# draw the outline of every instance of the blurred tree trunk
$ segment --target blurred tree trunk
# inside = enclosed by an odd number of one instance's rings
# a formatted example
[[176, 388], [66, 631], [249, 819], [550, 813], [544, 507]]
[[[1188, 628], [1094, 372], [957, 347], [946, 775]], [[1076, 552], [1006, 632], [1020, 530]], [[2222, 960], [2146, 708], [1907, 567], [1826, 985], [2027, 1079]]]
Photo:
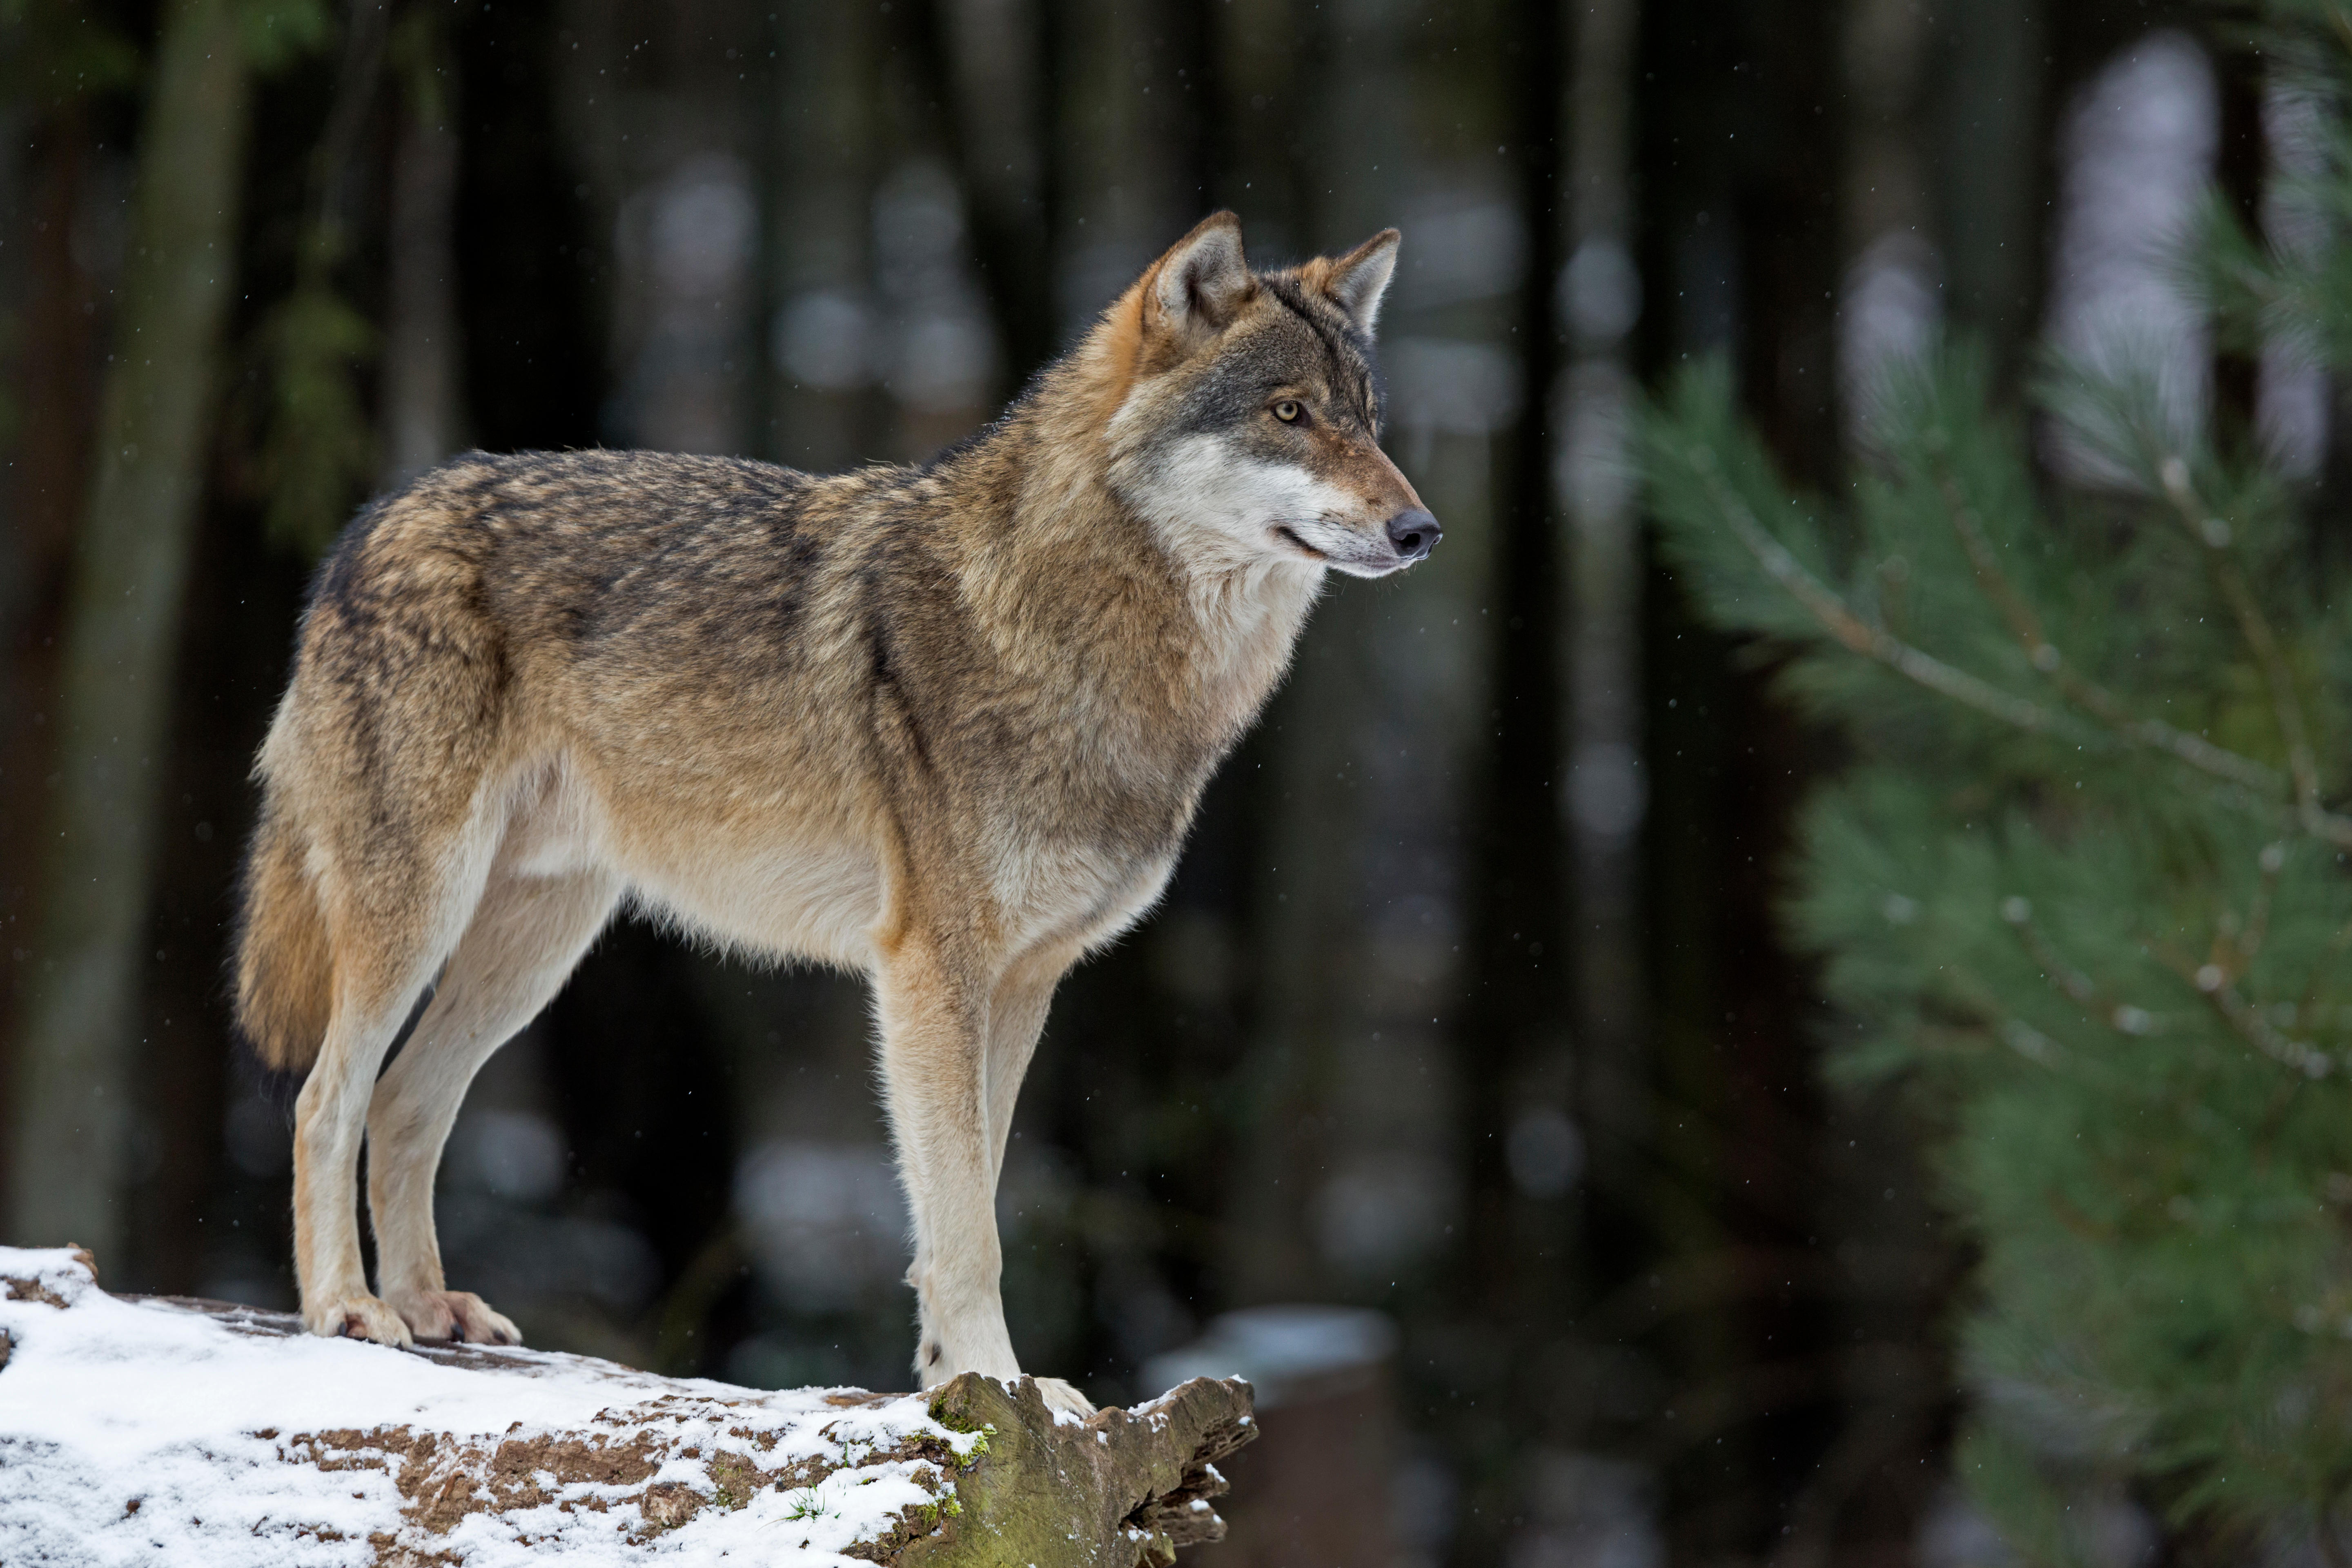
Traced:
[[467, 237], [457, 293], [467, 436], [492, 452], [593, 445], [605, 435], [611, 383], [608, 291], [614, 287], [614, 233], [593, 205], [614, 195], [610, 148], [634, 128], [621, 70], [600, 81], [585, 104], [564, 92], [586, 70], [592, 49], [561, 47], [566, 17], [590, 37], [619, 26], [616, 5], [510, 2], [451, 18], [446, 39], [458, 81], [452, 96], [467, 118], [460, 139], [456, 232]]
[[1168, 68], [1158, 76], [1167, 100], [1157, 108], [1161, 132], [1170, 137], [1169, 171], [1180, 209], [1196, 218], [1228, 204], [1222, 192], [1224, 174], [1232, 165], [1231, 119], [1224, 101], [1218, 8], [1186, 0], [1152, 0], [1147, 9], [1152, 34], [1164, 47]]
[[1931, 17], [1909, 0], [1850, 0], [1843, 24], [1843, 82], [1849, 100], [1850, 136], [1843, 171], [1844, 207], [1837, 362], [1850, 437], [1860, 441], [1885, 371], [1924, 347], [1941, 322], [1943, 262], [1934, 203], [1921, 143], [1922, 68], [1931, 31]]
[[120, 1234], [119, 1190], [130, 1136], [128, 1084], [154, 835], [154, 799], [169, 723], [166, 700], [195, 509], [203, 488], [216, 342], [234, 279], [237, 205], [248, 83], [231, 0], [179, 0], [164, 11], [139, 155], [138, 181], [114, 353], [104, 388], [96, 475], [72, 572], [58, 710], [58, 783], [44, 838], [34, 963], [15, 1073], [11, 1237], [30, 1244], [72, 1239], [105, 1251]]
[[973, 250], [1001, 342], [999, 402], [1016, 393], [1060, 347], [1052, 258], [1058, 186], [1058, 140], [1052, 134], [1051, 51], [1063, 20], [1053, 0], [917, 0], [896, 10], [931, 110], [931, 140], [954, 170], [964, 198]]
[[820, 473], [877, 457], [887, 417], [877, 382], [883, 328], [874, 294], [872, 201], [881, 171], [877, 22], [872, 12], [796, 0], [780, 10], [780, 71], [771, 133], [778, 144], [779, 189], [766, 198], [777, 205], [774, 289], [779, 301], [775, 341], [784, 352], [770, 367], [781, 461]]
[[[1786, 1508], [1837, 1433], [1840, 1355], [1820, 1273], [1802, 1268], [1815, 1246], [1833, 1250], [1820, 1188], [1828, 1131], [1811, 1038], [1813, 1013], [1805, 970], [1786, 952], [1780, 931], [1780, 866], [1792, 815], [1822, 754], [1816, 737], [1769, 695], [1770, 671], [1739, 667], [1730, 645], [1694, 623], [1670, 578], [1654, 572], [1646, 626], [1651, 833], [1644, 846], [1654, 1131], [1643, 1191], [1654, 1255], [1595, 1315], [1654, 1356], [1664, 1384], [1649, 1394], [1644, 1446], [1664, 1472], [1664, 1521], [1676, 1560], [1757, 1559], [1780, 1546]], [[1765, 5], [1644, 10], [1642, 193], [1652, 302], [1641, 333], [1644, 372], [1654, 375], [1723, 352], [1781, 468], [1812, 488], [1833, 482], [1843, 453], [1832, 356], [1843, 112], [1839, 65], [1843, 0], [1775, 0]]]
[[[1830, 1093], [1817, 1140], [1812, 1248], [1833, 1255], [1824, 1287], [1844, 1363], [1837, 1378], [1838, 1423], [1832, 1441], [1785, 1505], [1786, 1531], [1774, 1558], [1784, 1568], [1833, 1562], [1878, 1562], [1907, 1554], [1944, 1471], [1944, 1442], [1952, 1409], [1950, 1364], [1942, 1337], [1927, 1330], [1956, 1281], [1956, 1261], [1918, 1159], [1916, 1121], [1885, 1091]], [[1849, 0], [1843, 21], [1843, 78], [1848, 107], [1843, 174], [1838, 381], [1848, 452], [1855, 451], [1885, 373], [1930, 345], [1940, 317], [1941, 263], [1920, 133], [1922, 70], [1935, 24], [1909, 0]]]
[[1224, 168], [1226, 195], [1242, 217], [1245, 244], [1254, 263], [1261, 265], [1300, 256], [1312, 237], [1311, 213], [1323, 187], [1313, 183], [1299, 144], [1307, 116], [1297, 96], [1313, 79], [1319, 40], [1282, 0], [1240, 0], [1227, 10], [1221, 26], [1223, 96], [1216, 113], [1233, 128], [1228, 142], [1233, 160]]
[[[1733, 1430], [1714, 1454], [1685, 1448], [1677, 1479], [1692, 1496], [1738, 1498], [1705, 1527], [1717, 1551], [1780, 1547], [1787, 1500], [1799, 1494], [1839, 1430], [1839, 1352], [1822, 1301], [1800, 1293], [1798, 1261], [1834, 1215], [1822, 1201], [1829, 1112], [1811, 1035], [1819, 1014], [1809, 965], [1788, 950], [1780, 919], [1784, 868], [1797, 811], [1811, 783], [1831, 761], [1822, 735], [1774, 693], [1769, 670], [1735, 678], [1727, 728], [1725, 850], [1711, 893], [1720, 936], [1724, 1053], [1717, 1067], [1729, 1096], [1717, 1205], [1734, 1241], [1730, 1364], [1711, 1369], [1688, 1396], [1700, 1410], [1713, 1405]], [[1748, 296], [1738, 344], [1741, 395], [1780, 468], [1801, 485], [1828, 490], [1840, 481], [1844, 433], [1835, 388], [1834, 298], [1840, 273], [1841, 0], [1777, 0], [1750, 13], [1757, 87], [1733, 205]]]
[[[2246, 230], [2259, 238], [2263, 235], [2263, 200], [2269, 161], [2263, 119], [2263, 74], [2260, 56], [2251, 51], [2217, 50], [2213, 58], [2220, 113], [2218, 153], [2214, 174], [2220, 194]], [[2212, 370], [2216, 436], [2226, 446], [2247, 449], [2256, 437], [2261, 365], [2257, 353], [2221, 351], [2215, 353]]]
[[1640, 831], [1646, 816], [1649, 780], [1642, 761], [1642, 559], [1628, 443], [1637, 392], [1626, 351], [1643, 303], [1633, 257], [1632, 130], [1638, 79], [1639, 0], [1598, 0], [1575, 11], [1566, 223], [1570, 251], [1560, 293], [1572, 354], [1550, 458], [1566, 526], [1565, 623], [1554, 635], [1568, 650], [1567, 752], [1553, 803], [1572, 844], [1576, 1109], [1589, 1152], [1590, 1198], [1584, 1210], [1591, 1267], [1609, 1275], [1634, 1264], [1652, 1121], [1646, 1058], [1646, 1007], [1637, 923]]
[[1570, 237], [1566, 109], [1585, 62], [1569, 59], [1569, 31], [1585, 7], [1541, 4], [1518, 8], [1495, 40], [1488, 88], [1498, 108], [1493, 132], [1512, 182], [1496, 194], [1511, 204], [1526, 238], [1522, 268], [1495, 305], [1521, 388], [1516, 418], [1495, 431], [1488, 455], [1493, 532], [1472, 654], [1485, 668], [1486, 693], [1464, 818], [1458, 1013], [1446, 1020], [1461, 1100], [1454, 1145], [1467, 1202], [1447, 1292], [1458, 1335], [1481, 1343], [1482, 1355], [1455, 1355], [1447, 1419], [1459, 1452], [1464, 1501], [1453, 1561], [1486, 1563], [1550, 1550], [1526, 1534], [1544, 1485], [1537, 1449], [1572, 1441], [1579, 1401], [1558, 1399], [1542, 1370], [1553, 1367], [1572, 1311], [1569, 1283], [1580, 1270], [1566, 1182], [1519, 1180], [1510, 1151], [1530, 1124], [1554, 1151], [1575, 1135], [1566, 1121], [1575, 1087], [1570, 1036], [1579, 948], [1591, 934], [1576, 921], [1564, 818], [1566, 559], [1555, 500], [1556, 443], [1572, 415], [1559, 395], [1568, 361], [1556, 300]]
[[[2052, 90], [2052, 17], [2033, 0], [1983, 0], [1946, 13], [1937, 181], [1949, 307], [1954, 324], [1969, 329], [1990, 350], [1998, 374], [2011, 386], [2022, 373], [2032, 336], [2039, 322], [2039, 298], [2047, 264], [2040, 237], [2055, 190], [2053, 132], [2058, 95]], [[2088, 21], [2088, 7], [2058, 7], [2057, 32], [2111, 31], [2119, 21], [2137, 30], [2140, 16]]]
[[[1564, 254], [1562, 131], [1565, 43], [1559, 6], [1538, 5], [1519, 21], [1499, 62], [1511, 117], [1504, 122], [1517, 186], [1512, 193], [1528, 237], [1511, 329], [1523, 389], [1517, 423], [1498, 433], [1487, 641], [1494, 725], [1471, 815], [1464, 979], [1470, 993], [1460, 1067], [1470, 1106], [1464, 1146], [1474, 1198], [1463, 1287], [1489, 1309], [1526, 1310], [1538, 1298], [1558, 1299], [1537, 1258], [1547, 1250], [1527, 1226], [1537, 1217], [1517, 1203], [1506, 1153], [1514, 1122], [1538, 1104], [1558, 1108], [1568, 1096], [1565, 1067], [1567, 889], [1559, 820], [1561, 563], [1552, 503], [1554, 384], [1564, 363], [1553, 297]], [[1515, 1337], [1551, 1327], [1516, 1321]]]
[[[14, 1048], [29, 984], [25, 952], [31, 942], [56, 722], [56, 677], [73, 535], [89, 475], [100, 299], [97, 278], [75, 259], [74, 238], [91, 163], [88, 110], [73, 100], [29, 129], [9, 231], [22, 235], [7, 285], [22, 305], [9, 398], [16, 422], [0, 537], [0, 933], [10, 952], [5, 992], [0, 994], [0, 1084], [13, 1081]], [[14, 1129], [0, 1121], [0, 1194], [5, 1194]]]
[[460, 152], [455, 73], [449, 69], [438, 13], [420, 8], [405, 18], [393, 43], [401, 91], [389, 195], [387, 311], [382, 379], [383, 483], [395, 484], [428, 468], [454, 452], [461, 442], [462, 416], [455, 224]]
[[[1243, 1304], [1327, 1298], [1332, 1284], [1315, 1235], [1314, 1204], [1335, 1154], [1328, 1107], [1337, 1037], [1355, 1018], [1360, 987], [1361, 921], [1355, 848], [1365, 818], [1355, 736], [1369, 710], [1367, 640], [1374, 609], [1370, 595], [1339, 592], [1320, 600], [1301, 637], [1290, 673], [1269, 704], [1249, 761], [1261, 766], [1249, 923], [1256, 953], [1253, 1038], [1234, 1112], [1242, 1162], [1230, 1190], [1226, 1267], [1230, 1298]], [[1252, 263], [1262, 268], [1311, 253], [1326, 234], [1332, 203], [1318, 123], [1325, 105], [1307, 97], [1333, 73], [1339, 48], [1328, 11], [1303, 16], [1261, 3], [1242, 26], [1283, 32], [1263, 96], [1281, 111], [1269, 144], [1287, 151], [1294, 205], [1287, 237], [1244, 230]]]
[[1825, 487], [1842, 469], [1842, 431], [1836, 415], [1833, 317], [1840, 246], [1838, 168], [1843, 95], [1838, 70], [1843, 6], [1835, 0], [1775, 0], [1754, 14], [1758, 113], [1739, 139], [1749, 146], [1737, 210], [1748, 296], [1739, 362], [1742, 393], [1785, 471], [1801, 484]]
[[[257, 1220], [221, 1209], [227, 1096], [241, 1066], [228, 1038], [223, 984], [243, 829], [258, 804], [250, 772], [287, 672], [289, 631], [298, 619], [311, 563], [306, 556], [266, 544], [255, 510], [211, 500], [199, 510], [185, 593], [185, 616], [172, 671], [168, 783], [156, 803], [149, 913], [141, 944], [144, 969], [132, 1103], [153, 1141], [142, 1136], [125, 1196], [124, 1247], [108, 1278], [126, 1287], [178, 1294], [215, 1294], [243, 1248], [263, 1248], [272, 1266], [291, 1264], [289, 1194], [277, 1192]], [[266, 170], [256, 167], [246, 188], [259, 192]], [[268, 1125], [284, 1126], [274, 1110]]]

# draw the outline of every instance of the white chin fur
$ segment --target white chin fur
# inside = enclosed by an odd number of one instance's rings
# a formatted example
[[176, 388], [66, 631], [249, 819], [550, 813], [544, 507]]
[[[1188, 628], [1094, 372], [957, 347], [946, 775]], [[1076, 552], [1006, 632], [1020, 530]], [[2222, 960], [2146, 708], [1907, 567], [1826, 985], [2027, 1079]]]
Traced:
[[1393, 557], [1384, 562], [1357, 562], [1335, 557], [1329, 559], [1328, 563], [1332, 568], [1355, 577], [1372, 579], [1382, 577], [1402, 570], [1411, 563], [1400, 558]]
[[1368, 541], [1358, 531], [1328, 524], [1286, 522], [1268, 531], [1276, 551], [1286, 557], [1334, 569], [1356, 577], [1379, 578], [1401, 569], [1409, 563], [1383, 545]]
[[[1326, 518], [1353, 510], [1352, 498], [1293, 464], [1265, 462], [1239, 451], [1234, 444], [1212, 435], [1184, 437], [1157, 458], [1125, 465], [1118, 488], [1157, 525], [1181, 559], [1239, 562], [1269, 556], [1301, 564], [1325, 565], [1360, 577], [1383, 576], [1403, 563], [1381, 542]], [[1285, 529], [1307, 548], [1303, 550], [1276, 531]]]

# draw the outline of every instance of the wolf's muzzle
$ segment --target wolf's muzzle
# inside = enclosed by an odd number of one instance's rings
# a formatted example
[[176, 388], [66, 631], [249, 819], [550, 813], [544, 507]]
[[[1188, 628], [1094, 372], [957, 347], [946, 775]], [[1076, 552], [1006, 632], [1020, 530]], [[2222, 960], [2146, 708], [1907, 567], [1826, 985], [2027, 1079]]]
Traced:
[[1442, 536], [1440, 525], [1432, 513], [1423, 509], [1412, 509], [1399, 513], [1388, 521], [1385, 531], [1391, 543], [1407, 563], [1416, 562], [1427, 556]]

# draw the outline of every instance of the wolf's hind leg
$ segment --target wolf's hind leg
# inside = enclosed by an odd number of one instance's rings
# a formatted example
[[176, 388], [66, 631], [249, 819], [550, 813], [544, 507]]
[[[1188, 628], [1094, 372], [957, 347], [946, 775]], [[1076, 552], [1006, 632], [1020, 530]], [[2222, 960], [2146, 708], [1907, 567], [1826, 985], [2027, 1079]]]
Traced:
[[357, 1227], [356, 1168], [364, 1115], [365, 1094], [408, 1009], [404, 996], [375, 993], [365, 999], [338, 997], [320, 1052], [296, 1101], [294, 1208], [296, 1260], [304, 1322], [314, 1334], [367, 1339], [384, 1344], [406, 1345], [411, 1336], [396, 1312], [367, 1292]]
[[608, 918], [621, 892], [619, 879], [601, 871], [532, 878], [501, 870], [494, 874], [430, 1005], [409, 1041], [375, 1087], [367, 1117], [370, 1209], [377, 1245], [379, 1293], [418, 1339], [519, 1344], [515, 1324], [470, 1292], [446, 1289], [432, 1211], [436, 1171], [467, 1089], [484, 1062], [551, 1002]]
[[[349, 900], [330, 918], [335, 966], [331, 1012], [321, 1049], [296, 1101], [294, 1210], [295, 1250], [303, 1320], [311, 1332], [406, 1346], [411, 1333], [394, 1309], [368, 1292], [359, 1243], [356, 1170], [369, 1100], [378, 1070], [412, 1004], [448, 950], [447, 921], [417, 921], [404, 900], [391, 898], [373, 910]], [[459, 909], [471, 902], [478, 882], [446, 894], [444, 903]]]

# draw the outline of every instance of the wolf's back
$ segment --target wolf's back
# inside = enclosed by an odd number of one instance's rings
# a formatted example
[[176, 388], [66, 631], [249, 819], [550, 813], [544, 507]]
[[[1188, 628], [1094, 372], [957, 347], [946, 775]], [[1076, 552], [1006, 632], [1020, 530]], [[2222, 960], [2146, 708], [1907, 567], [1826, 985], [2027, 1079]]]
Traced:
[[265, 800], [242, 871], [235, 961], [235, 1021], [261, 1060], [277, 1070], [304, 1070], [320, 1051], [340, 985], [364, 974], [385, 948], [384, 910], [403, 908], [446, 856], [443, 836], [468, 815], [505, 749], [518, 705], [586, 688], [606, 698], [604, 741], [625, 755], [635, 736], [608, 726], [635, 709], [667, 727], [681, 684], [708, 689], [747, 662], [778, 665], [793, 650], [789, 627], [811, 597], [817, 544], [794, 528], [803, 475], [734, 459], [593, 450], [460, 457], [371, 503], [346, 531], [313, 581], [290, 682], [257, 769]]

